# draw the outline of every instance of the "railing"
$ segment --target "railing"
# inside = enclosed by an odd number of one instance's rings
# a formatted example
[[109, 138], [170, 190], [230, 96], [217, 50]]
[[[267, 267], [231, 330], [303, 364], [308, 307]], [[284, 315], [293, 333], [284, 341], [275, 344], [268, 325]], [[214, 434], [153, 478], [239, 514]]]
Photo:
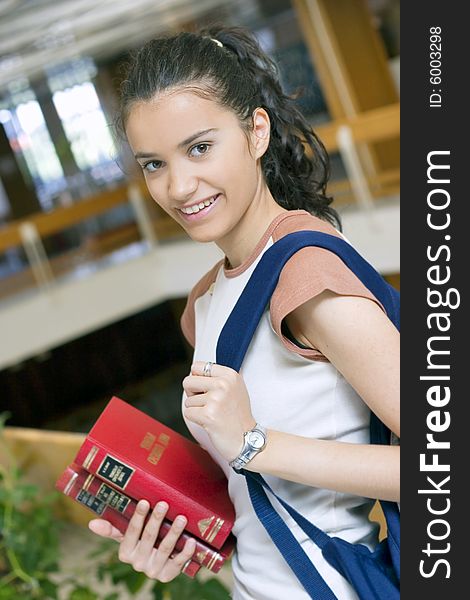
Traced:
[[[49, 213], [38, 213], [12, 223], [0, 230], [0, 253], [16, 246], [22, 246], [25, 251], [33, 278], [38, 286], [43, 289], [50, 287], [56, 274], [67, 269], [67, 260], [60, 257], [53, 259], [54, 271], [51, 267], [43, 242], [46, 237], [59, 233], [84, 221], [98, 216], [122, 205], [130, 203], [134, 216], [134, 222], [126, 226], [124, 231], [111, 231], [111, 246], [116, 247], [140, 239], [146, 240], [149, 246], [156, 246], [158, 236], [165, 237], [184, 232], [172, 218], [164, 216], [154, 219], [149, 211], [151, 200], [143, 183], [135, 182], [129, 185], [88, 198], [71, 206], [58, 208]], [[103, 236], [103, 242], [99, 241], [97, 245], [106, 247], [110, 242], [106, 232]], [[20, 281], [15, 287], [21, 289], [28, 286], [31, 282]]]
[[337, 120], [327, 124], [318, 126], [315, 130], [318, 136], [322, 141], [328, 151], [330, 152], [341, 149], [337, 137], [339, 129], [344, 126], [348, 126], [351, 130], [353, 138], [356, 143], [372, 143], [394, 138], [399, 136], [400, 130], [399, 104], [390, 105], [371, 110], [358, 115], [353, 119]]
[[48, 213], [39, 213], [31, 215], [26, 219], [10, 223], [5, 227], [0, 229], [0, 252], [4, 252], [8, 248], [17, 246], [22, 244], [21, 225], [26, 221], [35, 227], [39, 236], [44, 237], [57, 233], [91, 218], [95, 217], [121, 205], [126, 204], [134, 198], [134, 202], [138, 203], [146, 198], [145, 188], [137, 182], [129, 186], [125, 186], [90, 197], [71, 206], [58, 208]]
[[399, 186], [400, 176], [399, 169], [393, 169], [374, 175], [368, 175], [362, 165], [359, 152], [360, 144], [369, 144], [398, 138], [400, 133], [400, 118], [399, 103], [368, 111], [357, 116], [353, 119], [338, 120], [316, 128], [316, 132], [329, 153], [338, 151], [342, 157], [348, 177], [345, 181], [334, 182], [329, 186], [328, 191], [335, 199], [336, 205], [354, 200], [365, 209], [372, 209], [374, 200], [378, 196], [390, 195], [399, 193]]

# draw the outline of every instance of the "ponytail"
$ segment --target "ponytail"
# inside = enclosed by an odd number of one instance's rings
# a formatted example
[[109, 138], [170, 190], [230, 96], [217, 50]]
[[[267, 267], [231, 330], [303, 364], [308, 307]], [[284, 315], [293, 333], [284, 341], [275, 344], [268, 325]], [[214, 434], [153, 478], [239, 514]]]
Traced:
[[197, 33], [184, 32], [171, 37], [159, 38], [148, 43], [138, 52], [121, 87], [121, 122], [124, 127], [131, 105], [136, 101], [148, 100], [168, 88], [190, 85], [193, 92], [214, 98], [219, 104], [233, 110], [246, 130], [252, 126], [252, 116], [255, 109], [261, 107], [267, 111], [271, 122], [271, 135], [269, 147], [260, 161], [266, 182], [276, 202], [288, 210], [303, 209], [340, 228], [340, 220], [336, 211], [330, 206], [332, 199], [326, 196], [326, 187], [329, 176], [329, 159], [325, 148], [295, 104], [294, 100], [282, 91], [277, 65], [260, 47], [254, 36], [244, 29], [237, 27], [212, 26]]

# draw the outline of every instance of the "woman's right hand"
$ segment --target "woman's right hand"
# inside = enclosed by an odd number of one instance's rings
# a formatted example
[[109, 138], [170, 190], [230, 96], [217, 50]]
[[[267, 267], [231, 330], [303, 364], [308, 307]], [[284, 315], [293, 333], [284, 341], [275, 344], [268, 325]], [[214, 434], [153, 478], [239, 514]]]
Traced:
[[195, 539], [189, 539], [185, 544], [181, 552], [174, 554], [175, 545], [186, 524], [186, 518], [180, 515], [176, 518], [166, 536], [160, 541], [158, 549], [154, 547], [160, 527], [168, 509], [168, 505], [164, 502], [157, 503], [144, 528], [144, 522], [150, 507], [149, 503], [144, 499], [137, 503], [136, 510], [124, 535], [106, 520], [100, 519], [94, 519], [88, 523], [90, 530], [103, 537], [114, 539], [120, 543], [118, 555], [120, 560], [125, 563], [131, 564], [135, 571], [142, 572], [148, 577], [163, 582], [169, 582], [179, 575], [187, 562], [193, 555], [196, 545]]

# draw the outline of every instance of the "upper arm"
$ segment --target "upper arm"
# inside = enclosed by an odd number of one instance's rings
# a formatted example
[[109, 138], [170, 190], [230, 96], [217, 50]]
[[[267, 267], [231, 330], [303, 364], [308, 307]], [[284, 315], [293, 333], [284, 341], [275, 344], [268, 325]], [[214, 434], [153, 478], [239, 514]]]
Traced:
[[352, 296], [343, 296], [327, 290], [299, 306], [286, 317], [287, 325], [294, 336], [303, 344], [317, 348], [331, 361], [376, 415], [399, 437], [400, 428], [399, 405], [399, 333], [382, 309], [374, 302], [367, 298]]
[[[270, 310], [272, 326], [282, 343], [288, 350], [312, 360], [327, 360], [315, 343], [304, 343], [311, 349], [303, 349], [291, 342], [282, 327], [283, 321], [289, 326], [290, 315], [304, 304], [328, 290], [340, 296], [355, 296], [366, 298], [381, 307], [380, 303], [377, 299], [364, 284], [345, 264], [334, 252], [318, 247], [310, 246], [301, 249], [288, 260], [281, 272], [278, 284], [272, 296], [270, 304]], [[289, 327], [293, 335], [294, 330]], [[294, 336], [300, 341], [299, 336]]]

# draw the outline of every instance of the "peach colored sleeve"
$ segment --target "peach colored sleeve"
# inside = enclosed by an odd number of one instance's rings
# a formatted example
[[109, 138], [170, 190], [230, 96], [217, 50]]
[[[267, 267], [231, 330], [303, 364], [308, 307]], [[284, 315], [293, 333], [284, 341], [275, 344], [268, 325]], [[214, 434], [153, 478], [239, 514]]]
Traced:
[[[289, 259], [281, 273], [278, 284], [271, 299], [270, 308], [270, 313], [273, 329], [287, 349], [312, 360], [329, 361], [317, 348], [307, 349], [300, 348], [283, 335], [281, 328], [283, 319], [295, 309], [324, 291], [329, 290], [339, 295], [357, 296], [367, 298], [375, 302], [383, 309], [382, 305], [358, 278], [342, 261], [335, 253], [318, 247], [306, 247], [299, 251]], [[322, 230], [330, 234], [339, 235], [337, 231], [329, 225], [322, 222], [318, 225], [319, 220], [314, 217], [305, 217], [292, 227], [295, 223], [289, 222], [289, 230]], [[277, 231], [273, 237], [275, 240], [290, 232], [286, 230]]]
[[195, 346], [195, 316], [194, 305], [197, 299], [206, 293], [210, 286], [215, 280], [217, 273], [224, 261], [223, 258], [207, 273], [198, 281], [189, 294], [188, 299], [180, 320], [180, 326], [184, 336], [190, 345], [194, 348]]

